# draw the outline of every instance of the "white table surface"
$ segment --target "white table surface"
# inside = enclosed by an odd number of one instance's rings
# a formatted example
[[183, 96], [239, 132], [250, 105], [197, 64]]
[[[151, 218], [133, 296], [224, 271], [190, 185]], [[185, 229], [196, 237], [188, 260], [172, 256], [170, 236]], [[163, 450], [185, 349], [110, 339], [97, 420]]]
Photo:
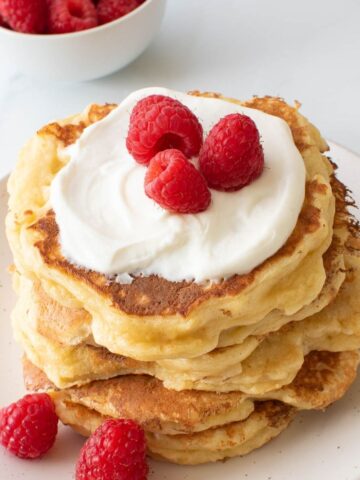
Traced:
[[195, 89], [216, 91], [240, 98], [266, 94], [283, 96], [289, 103], [296, 99], [303, 103], [303, 111], [321, 130], [323, 135], [355, 151], [360, 153], [360, 0], [302, 0], [297, 2], [286, 0], [169, 0], [162, 28], [154, 42], [146, 52], [127, 68], [109, 77], [88, 83], [62, 85], [34, 80], [21, 75], [11, 66], [11, 58], [0, 59], [0, 178], [13, 167], [20, 146], [44, 123], [80, 111], [91, 102], [119, 101], [132, 90], [146, 86], [159, 85], [181, 90]]

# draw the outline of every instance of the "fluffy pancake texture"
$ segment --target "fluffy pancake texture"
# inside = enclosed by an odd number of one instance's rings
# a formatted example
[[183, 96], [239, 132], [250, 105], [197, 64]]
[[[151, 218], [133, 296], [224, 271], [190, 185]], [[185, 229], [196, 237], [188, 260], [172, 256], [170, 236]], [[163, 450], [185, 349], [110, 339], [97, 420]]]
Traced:
[[15, 336], [24, 349], [24, 378], [28, 391], [48, 391], [54, 400], [60, 419], [84, 435], [89, 435], [107, 418], [133, 418], [145, 429], [150, 456], [181, 464], [197, 464], [245, 454], [263, 445], [286, 428], [299, 410], [323, 409], [343, 396], [355, 378], [360, 358], [360, 253], [359, 226], [348, 211], [350, 200], [346, 187], [337, 180], [334, 166], [324, 154], [327, 147], [318, 130], [295, 109], [279, 98], [265, 97], [242, 102], [209, 93], [191, 92], [196, 95], [227, 100], [280, 117], [287, 122], [306, 168], [306, 195], [295, 229], [279, 251], [246, 275], [235, 275], [218, 283], [172, 282], [156, 276], [134, 278], [132, 284], [125, 284], [70, 262], [62, 255], [57, 222], [49, 200], [49, 189], [52, 181], [68, 160], [65, 147], [75, 142], [86, 127], [104, 118], [116, 105], [93, 105], [81, 114], [47, 126], [40, 130], [23, 149], [17, 166], [9, 181], [9, 212], [6, 223], [7, 233], [14, 257], [13, 282], [18, 298], [12, 317]]

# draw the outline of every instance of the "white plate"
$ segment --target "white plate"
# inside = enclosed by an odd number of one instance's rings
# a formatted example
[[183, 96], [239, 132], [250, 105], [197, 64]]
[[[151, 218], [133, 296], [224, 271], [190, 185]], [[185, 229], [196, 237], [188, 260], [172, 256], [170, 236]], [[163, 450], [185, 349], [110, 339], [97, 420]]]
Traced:
[[[151, 461], [150, 480], [317, 480], [322, 477], [331, 480], [360, 480], [359, 436], [360, 430], [360, 377], [344, 398], [324, 412], [302, 412], [290, 427], [276, 439], [264, 447], [245, 457], [230, 460], [226, 462], [196, 467], [182, 467]], [[13, 343], [10, 324], [10, 312], [14, 304], [15, 298], [11, 290], [10, 279], [6, 269], [11, 260], [4, 233], [3, 222], [6, 211], [6, 182], [4, 178], [0, 183], [0, 349], [0, 405], [5, 405], [16, 399], [24, 393], [20, 362], [20, 349]], [[18, 460], [0, 448], [0, 479], [29, 480], [69, 480], [73, 478], [74, 465], [83, 440], [69, 428], [61, 427], [55, 446], [47, 456], [41, 460], [35, 461]], [[353, 191], [354, 197], [360, 205], [360, 158], [341, 147], [332, 144], [330, 156], [339, 164], [339, 176]]]

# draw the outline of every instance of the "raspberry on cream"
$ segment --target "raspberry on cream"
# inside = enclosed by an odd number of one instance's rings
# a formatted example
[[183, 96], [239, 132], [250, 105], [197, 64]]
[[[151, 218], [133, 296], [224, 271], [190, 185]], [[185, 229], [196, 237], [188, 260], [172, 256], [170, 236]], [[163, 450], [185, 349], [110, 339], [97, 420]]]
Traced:
[[185, 156], [190, 157], [199, 154], [203, 139], [203, 132], [202, 127], [195, 115], [184, 105], [180, 102], [170, 97], [158, 95], [150, 95], [139, 101], [132, 110], [126, 143], [128, 150], [137, 162], [144, 164], [148, 164], [154, 155], [161, 150], [173, 148], [179, 149]]
[[[199, 282], [227, 278], [234, 274], [246, 274], [272, 255], [285, 243], [295, 226], [304, 199], [305, 187], [305, 168], [302, 158], [295, 145], [288, 125], [281, 119], [262, 112], [218, 99], [192, 96], [161, 88], [150, 88], [134, 92], [104, 119], [86, 129], [78, 141], [63, 153], [69, 156], [69, 163], [58, 173], [51, 186], [51, 202], [59, 226], [62, 251], [66, 257], [76, 264], [105, 274], [128, 278], [129, 274], [158, 275], [172, 281], [193, 280]], [[126, 140], [131, 112], [138, 101], [150, 95], [164, 95], [178, 100], [190, 109], [201, 122], [205, 137], [219, 120], [229, 114], [240, 113], [251, 118], [259, 131], [264, 153], [265, 166], [262, 175], [249, 185], [236, 192], [211, 191], [212, 201], [209, 208], [204, 212], [186, 215], [170, 213], [154, 203], [143, 191], [146, 168], [134, 161], [126, 147]], [[197, 156], [191, 160], [197, 165]]]
[[182, 152], [176, 149], [167, 149], [156, 154], [150, 162], [145, 178], [145, 193], [160, 205], [171, 212], [184, 214], [191, 213], [198, 213], [207, 209], [211, 201], [211, 195], [205, 180], [201, 174]]
[[261, 175], [264, 165], [264, 157], [258, 131], [255, 124], [249, 117], [237, 113], [228, 115], [220, 120], [211, 130], [202, 147], [199, 157], [199, 162], [200, 168], [210, 187], [218, 190], [229, 191], [234, 191], [244, 187], [252, 182]]

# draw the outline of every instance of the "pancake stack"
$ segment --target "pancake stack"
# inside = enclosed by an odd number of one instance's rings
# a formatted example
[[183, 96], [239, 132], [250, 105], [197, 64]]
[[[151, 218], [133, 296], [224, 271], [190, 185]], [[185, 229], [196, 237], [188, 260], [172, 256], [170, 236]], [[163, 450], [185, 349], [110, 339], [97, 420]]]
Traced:
[[192, 92], [193, 95], [220, 98], [280, 117], [288, 123], [295, 143], [303, 158], [307, 174], [305, 200], [295, 228], [287, 241], [278, 252], [246, 275], [235, 275], [218, 283], [172, 282], [156, 276], [134, 278], [133, 283], [125, 284], [70, 262], [62, 255], [56, 218], [49, 201], [49, 186], [68, 159], [63, 149], [76, 141], [86, 127], [104, 118], [116, 105], [91, 106], [83, 114], [43, 127], [23, 149], [17, 166], [9, 181], [9, 213], [7, 219], [7, 234], [14, 256], [13, 281], [19, 299], [12, 315], [15, 336], [24, 349], [24, 379], [29, 391], [46, 391], [53, 397], [60, 420], [88, 436], [107, 418], [133, 418], [145, 429], [150, 456], [182, 464], [197, 464], [245, 454], [266, 443], [286, 428], [299, 410], [323, 409], [343, 395], [354, 380], [359, 361], [360, 335], [360, 251], [359, 228], [347, 209], [349, 202], [346, 188], [336, 178], [333, 165], [324, 154], [328, 147], [317, 130], [297, 110], [280, 99], [268, 97], [241, 102], [216, 95]]

